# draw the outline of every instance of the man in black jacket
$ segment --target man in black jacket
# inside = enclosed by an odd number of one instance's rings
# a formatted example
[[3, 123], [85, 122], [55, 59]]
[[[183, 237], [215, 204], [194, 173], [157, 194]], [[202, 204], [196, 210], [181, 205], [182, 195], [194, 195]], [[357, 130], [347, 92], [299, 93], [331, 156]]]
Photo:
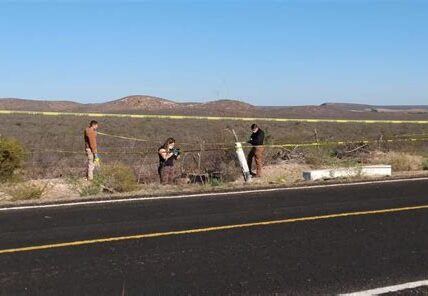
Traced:
[[[264, 146], [263, 148], [264, 140], [264, 136], [265, 138], [264, 132], [256, 125], [258, 124], [253, 124], [251, 125], [252, 133], [248, 142], [249, 143], [253, 146], [249, 154], [247, 159], [248, 165], [251, 175], [257, 177], [261, 177], [262, 172], [263, 158]], [[257, 170], [255, 175], [252, 171], [252, 161], [254, 157], [255, 159], [256, 164], [256, 168]]]

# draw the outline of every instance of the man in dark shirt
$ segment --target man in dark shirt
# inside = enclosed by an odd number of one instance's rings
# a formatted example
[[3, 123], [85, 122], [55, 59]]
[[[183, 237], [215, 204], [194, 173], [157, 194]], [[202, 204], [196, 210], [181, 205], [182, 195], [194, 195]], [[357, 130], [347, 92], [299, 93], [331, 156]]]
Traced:
[[[251, 175], [257, 177], [261, 177], [262, 172], [263, 158], [264, 146], [263, 148], [264, 140], [264, 136], [265, 138], [264, 132], [256, 125], [258, 124], [253, 124], [251, 125], [252, 133], [248, 142], [249, 143], [253, 146], [249, 154], [247, 159], [248, 165]], [[257, 170], [255, 174], [252, 171], [252, 161], [254, 157], [256, 164], [256, 168]]]

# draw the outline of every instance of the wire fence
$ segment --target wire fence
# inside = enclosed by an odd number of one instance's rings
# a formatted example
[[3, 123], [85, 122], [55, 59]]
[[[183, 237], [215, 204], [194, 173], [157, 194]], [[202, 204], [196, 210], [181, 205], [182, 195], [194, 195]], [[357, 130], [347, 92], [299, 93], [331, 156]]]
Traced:
[[[326, 149], [336, 150], [343, 146], [346, 152], [368, 146], [372, 149], [400, 149], [404, 147], [416, 150], [427, 151], [428, 133], [428, 120], [390, 120], [298, 119], [287, 118], [280, 120], [253, 118], [237, 118], [221, 117], [211, 118], [194, 116], [190, 117], [165, 116], [157, 117], [143, 115], [139, 117], [123, 115], [103, 116], [98, 136], [99, 150], [103, 162], [122, 162], [132, 166], [142, 179], [153, 179], [157, 174], [157, 152], [166, 137], [175, 136], [184, 156], [179, 164], [179, 170], [183, 172], [227, 170], [228, 166], [237, 165], [235, 155], [234, 140], [229, 131], [234, 128], [241, 139], [246, 139], [249, 135], [248, 121], [260, 121], [266, 134], [266, 162], [273, 162], [279, 159], [289, 160], [313, 150]], [[67, 174], [81, 173], [85, 166], [85, 152], [83, 148], [83, 130], [91, 114], [77, 115], [58, 113], [54, 115], [41, 112], [24, 113], [20, 112], [6, 113], [0, 111], [2, 122], [0, 126], [0, 135], [18, 138], [23, 144], [27, 152], [26, 166], [31, 168], [35, 176], [59, 176]], [[250, 145], [244, 145], [244, 149], [249, 149]]]

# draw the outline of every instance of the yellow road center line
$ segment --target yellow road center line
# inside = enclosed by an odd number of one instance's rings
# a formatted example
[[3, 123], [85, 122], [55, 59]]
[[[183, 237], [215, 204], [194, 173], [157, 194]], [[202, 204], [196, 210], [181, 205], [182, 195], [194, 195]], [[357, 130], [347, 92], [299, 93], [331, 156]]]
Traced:
[[168, 236], [190, 234], [200, 233], [225, 230], [254, 227], [299, 222], [321, 220], [344, 217], [381, 214], [417, 210], [424, 209], [428, 209], [428, 205], [421, 205], [419, 206], [413, 206], [397, 208], [351, 212], [314, 216], [313, 216], [266, 221], [229, 225], [200, 228], [193, 229], [172, 231], [124, 236], [112, 237], [88, 240], [75, 241], [60, 243], [49, 244], [33, 246], [7, 249], [0, 250], [0, 254], [24, 252], [40, 250], [76, 246], [119, 241], [134, 240], [146, 238], [163, 237]]

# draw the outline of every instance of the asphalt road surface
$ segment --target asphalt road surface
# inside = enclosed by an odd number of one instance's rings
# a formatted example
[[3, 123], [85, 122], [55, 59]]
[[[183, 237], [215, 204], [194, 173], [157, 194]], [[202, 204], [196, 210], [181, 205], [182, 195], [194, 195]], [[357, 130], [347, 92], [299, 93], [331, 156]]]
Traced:
[[[195, 295], [266, 294], [311, 295], [349, 293], [428, 279], [428, 180], [291, 190], [265, 191], [241, 194], [86, 205], [0, 211], [0, 295]], [[427, 286], [394, 293], [387, 295], [427, 295]]]

